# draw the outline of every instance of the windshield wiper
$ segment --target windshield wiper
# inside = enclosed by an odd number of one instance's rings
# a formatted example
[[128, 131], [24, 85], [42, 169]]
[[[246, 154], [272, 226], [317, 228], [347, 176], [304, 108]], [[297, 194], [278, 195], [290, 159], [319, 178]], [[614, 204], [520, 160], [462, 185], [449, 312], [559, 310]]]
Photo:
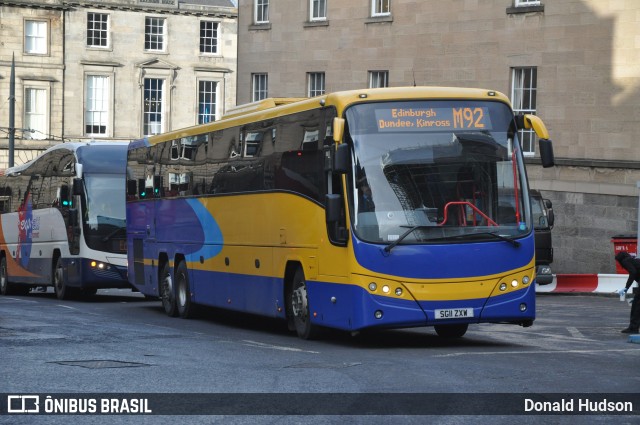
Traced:
[[409, 227], [409, 229], [401, 235], [395, 240], [384, 248], [384, 252], [388, 253], [404, 239], [410, 234], [416, 230], [422, 228], [431, 228], [434, 226], [424, 225], [416, 225], [411, 227], [407, 226], [399, 226], [402, 227]]
[[125, 230], [125, 228], [124, 227], [120, 227], [118, 228], [117, 228], [113, 231], [107, 235], [102, 239], [102, 242], [106, 242], [109, 240], [118, 233], [123, 230]]
[[522, 244], [520, 242], [516, 240], [509, 237], [492, 232], [479, 232], [475, 233], [470, 233], [453, 236], [450, 238], [464, 238], [473, 236], [478, 235], [492, 236], [492, 237], [511, 243], [514, 247], [518, 247]]

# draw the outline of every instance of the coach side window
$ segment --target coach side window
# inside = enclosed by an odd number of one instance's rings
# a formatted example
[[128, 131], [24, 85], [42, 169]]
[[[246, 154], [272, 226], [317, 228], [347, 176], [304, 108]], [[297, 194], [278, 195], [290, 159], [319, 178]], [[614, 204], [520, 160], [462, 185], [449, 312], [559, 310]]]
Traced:
[[11, 187], [6, 186], [8, 187], [0, 187], [0, 213], [7, 213], [11, 212], [11, 191], [12, 193]]

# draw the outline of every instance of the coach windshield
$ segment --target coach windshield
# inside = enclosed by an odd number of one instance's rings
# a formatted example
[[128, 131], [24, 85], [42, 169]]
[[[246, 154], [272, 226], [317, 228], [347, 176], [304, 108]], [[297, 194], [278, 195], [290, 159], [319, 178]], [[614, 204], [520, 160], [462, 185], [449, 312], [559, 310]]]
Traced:
[[125, 243], [126, 238], [125, 201], [125, 189], [124, 176], [117, 174], [85, 174], [86, 208], [83, 219], [85, 238], [88, 246], [93, 249], [114, 252], [124, 252], [126, 248]]
[[513, 241], [531, 231], [527, 183], [512, 112], [508, 106], [499, 102], [473, 101], [413, 101], [409, 102], [391, 102], [355, 105], [346, 111], [347, 131], [345, 140], [353, 146], [353, 172], [349, 175], [351, 219], [355, 233], [362, 240], [385, 244], [508, 240]]

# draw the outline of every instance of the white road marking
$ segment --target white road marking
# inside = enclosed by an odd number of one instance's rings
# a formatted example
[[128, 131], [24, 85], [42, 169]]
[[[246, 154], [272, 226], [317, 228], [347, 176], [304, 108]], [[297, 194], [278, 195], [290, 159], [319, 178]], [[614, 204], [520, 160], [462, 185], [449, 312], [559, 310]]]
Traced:
[[583, 350], [551, 350], [519, 351], [488, 352], [462, 352], [446, 354], [435, 355], [431, 357], [452, 357], [470, 355], [468, 356], [479, 355], [496, 355], [507, 354], [511, 355], [528, 354], [556, 354], [561, 353], [584, 354], [591, 354], [607, 352], [638, 352], [638, 348], [629, 348], [625, 349]]
[[23, 302], [28, 303], [38, 303], [38, 301], [33, 300], [21, 299], [4, 296], [0, 298], [0, 301], [4, 301], [7, 300]]
[[260, 348], [264, 348], [285, 351], [300, 352], [316, 354], [319, 354], [319, 352], [315, 351], [304, 350], [292, 347], [280, 346], [252, 341], [246, 340], [241, 341], [246, 345]]
[[573, 337], [578, 338], [585, 338], [584, 336], [577, 328], [573, 327], [567, 327], [566, 329]]

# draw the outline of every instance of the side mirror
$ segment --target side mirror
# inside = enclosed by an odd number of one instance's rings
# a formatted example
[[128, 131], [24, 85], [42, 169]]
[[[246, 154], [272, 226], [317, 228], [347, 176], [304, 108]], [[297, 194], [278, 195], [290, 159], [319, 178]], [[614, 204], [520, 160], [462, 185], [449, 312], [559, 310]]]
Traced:
[[84, 184], [82, 179], [80, 178], [74, 178], [72, 182], [73, 188], [72, 187], [72, 192], [74, 196], [82, 196], [84, 193]]
[[344, 174], [348, 173], [351, 168], [351, 151], [349, 145], [343, 143], [336, 146], [336, 149], [334, 157], [334, 162], [333, 169], [334, 173], [339, 174]]
[[530, 114], [526, 114], [522, 116], [521, 121], [517, 119], [518, 126], [525, 129], [533, 129], [539, 139], [539, 152], [543, 168], [553, 167], [555, 163], [552, 143], [549, 137], [549, 133], [542, 119], [537, 116]]
[[543, 168], [554, 167], [555, 163], [553, 148], [552, 143], [550, 139], [546, 139], [540, 138], [539, 141], [539, 151], [542, 164]]
[[74, 208], [73, 209], [69, 209], [68, 214], [68, 221], [67, 225], [73, 227], [77, 226], [78, 222], [78, 210]]

